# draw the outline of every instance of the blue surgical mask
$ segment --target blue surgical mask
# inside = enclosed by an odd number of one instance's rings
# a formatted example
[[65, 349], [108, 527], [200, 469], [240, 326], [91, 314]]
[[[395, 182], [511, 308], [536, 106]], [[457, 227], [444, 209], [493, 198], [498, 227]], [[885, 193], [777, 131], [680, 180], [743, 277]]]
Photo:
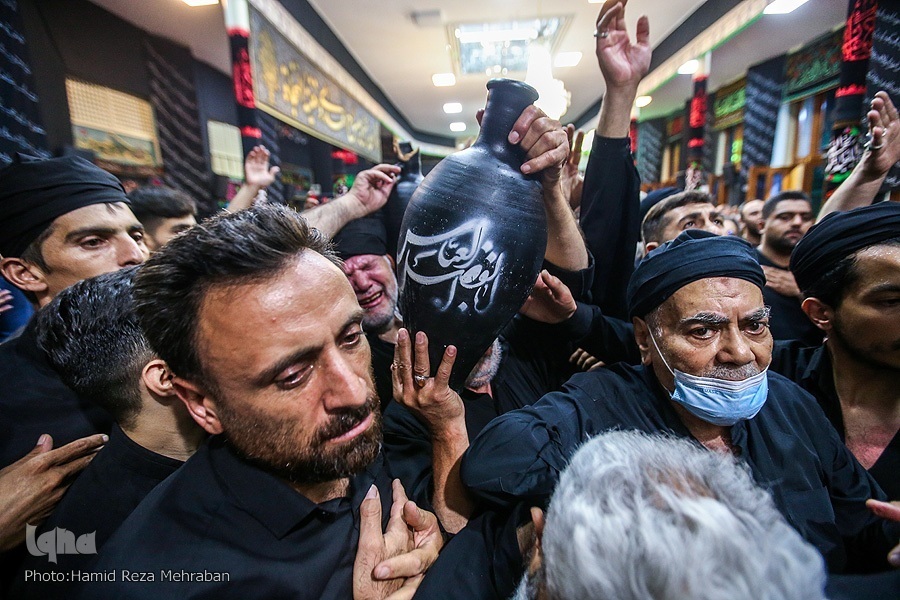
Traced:
[[651, 339], [666, 367], [674, 375], [675, 389], [671, 396], [673, 401], [677, 402], [692, 414], [706, 422], [721, 426], [731, 426], [739, 421], [753, 418], [760, 411], [768, 396], [767, 368], [758, 374], [742, 380], [736, 381], [697, 376], [671, 369], [662, 354], [652, 334]]

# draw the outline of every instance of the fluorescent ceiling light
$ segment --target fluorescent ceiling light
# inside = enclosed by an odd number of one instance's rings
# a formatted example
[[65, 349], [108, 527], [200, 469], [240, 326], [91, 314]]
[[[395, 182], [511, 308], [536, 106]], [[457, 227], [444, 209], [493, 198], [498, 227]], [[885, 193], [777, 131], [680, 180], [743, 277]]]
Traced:
[[443, 104], [443, 109], [446, 114], [454, 114], [462, 112], [462, 107], [461, 103], [455, 102], [447, 103]]
[[807, 2], [809, 0], [774, 0], [763, 10], [764, 14], [786, 14], [790, 13]]
[[635, 104], [638, 108], [642, 108], [648, 106], [652, 101], [652, 97], [648, 95], [644, 95], [636, 97]]
[[578, 65], [583, 55], [582, 52], [561, 52], [556, 55], [554, 63], [554, 67], [558, 68], [571, 67]]
[[218, 4], [218, 0], [182, 0], [185, 4], [191, 7], [205, 6]]
[[454, 122], [449, 125], [451, 131], [456, 132], [461, 132], [466, 130], [466, 124], [463, 122]]
[[451, 86], [455, 85], [456, 81], [454, 73], [440, 73], [432, 75], [432, 79], [434, 86], [439, 87], [444, 87]]
[[697, 59], [689, 60], [680, 66], [677, 71], [680, 74], [692, 74], [696, 73], [699, 68], [699, 62]]

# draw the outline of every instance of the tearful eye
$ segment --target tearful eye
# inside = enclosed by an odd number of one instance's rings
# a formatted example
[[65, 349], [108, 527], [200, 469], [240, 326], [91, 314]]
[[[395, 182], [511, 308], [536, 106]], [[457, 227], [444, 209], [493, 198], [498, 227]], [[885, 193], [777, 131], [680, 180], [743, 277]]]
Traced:
[[747, 331], [754, 334], [763, 333], [769, 327], [767, 322], [760, 321], [758, 322], [753, 322], [749, 323], [747, 327]]
[[343, 340], [343, 345], [346, 347], [353, 347], [359, 344], [363, 335], [362, 329], [360, 329], [346, 335]]
[[311, 365], [307, 365], [289, 371], [282, 377], [278, 378], [275, 383], [280, 388], [285, 390], [292, 389], [302, 384], [308, 377], [312, 369]]

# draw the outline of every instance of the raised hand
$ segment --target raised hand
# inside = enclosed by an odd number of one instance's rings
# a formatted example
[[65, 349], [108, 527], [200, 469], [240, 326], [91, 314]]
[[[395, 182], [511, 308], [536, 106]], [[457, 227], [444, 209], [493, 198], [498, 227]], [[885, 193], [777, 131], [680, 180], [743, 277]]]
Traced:
[[649, 39], [649, 19], [645, 16], [640, 17], [637, 24], [634, 44], [627, 33], [624, 15], [627, 0], [607, 0], [601, 8], [596, 24], [596, 53], [601, 71], [608, 87], [627, 87], [636, 89], [640, 81], [648, 73], [651, 57], [651, 49]]
[[577, 307], [576, 303], [568, 287], [558, 278], [550, 274], [547, 270], [543, 270], [540, 274], [531, 293], [520, 310], [520, 314], [539, 322], [554, 324], [562, 322], [570, 318], [574, 313]]
[[431, 379], [427, 335], [421, 331], [416, 334], [414, 356], [409, 333], [404, 327], [399, 330], [392, 368], [392, 381], [394, 393], [394, 399], [407, 408], [428, 427], [432, 434], [440, 436], [447, 429], [461, 426], [465, 429], [463, 402], [459, 395], [448, 386], [457, 351], [455, 346], [448, 346], [445, 351], [435, 377]]
[[861, 159], [869, 173], [876, 176], [882, 176], [887, 173], [890, 168], [900, 160], [900, 117], [896, 108], [887, 93], [879, 90], [871, 102], [871, 109], [867, 114], [869, 125], [869, 133], [871, 140], [867, 147], [866, 153]]
[[401, 169], [397, 165], [379, 164], [372, 168], [358, 173], [353, 184], [347, 195], [357, 201], [360, 211], [359, 216], [364, 216], [372, 213], [381, 208], [386, 203], [397, 177]]
[[573, 211], [580, 207], [584, 178], [579, 171], [579, 165], [581, 158], [584, 135], [583, 131], [576, 131], [574, 125], [568, 124], [565, 129], [570, 145], [570, 149], [568, 158], [562, 169], [560, 180], [563, 192], [566, 196], [570, 207]]
[[513, 144], [519, 144], [526, 154], [526, 162], [521, 166], [521, 171], [526, 174], [541, 173], [542, 181], [545, 186], [555, 185], [560, 181], [562, 170], [569, 156], [569, 140], [564, 129], [559, 122], [549, 117], [538, 107], [530, 105], [520, 115], [509, 134], [508, 141]]
[[280, 171], [280, 168], [276, 166], [269, 166], [270, 154], [269, 150], [265, 146], [259, 145], [253, 148], [248, 154], [244, 164], [245, 184], [251, 186], [258, 188], [265, 188], [271, 185]]

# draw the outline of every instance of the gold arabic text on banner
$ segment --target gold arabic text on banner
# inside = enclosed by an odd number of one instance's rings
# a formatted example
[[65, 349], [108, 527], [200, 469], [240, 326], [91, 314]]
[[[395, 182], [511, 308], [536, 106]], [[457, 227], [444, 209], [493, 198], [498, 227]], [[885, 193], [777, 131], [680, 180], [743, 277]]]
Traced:
[[254, 77], [254, 94], [258, 106], [278, 118], [330, 143], [352, 150], [375, 162], [381, 161], [380, 125], [377, 119], [329, 77], [314, 65], [257, 11], [250, 7], [250, 52]]

